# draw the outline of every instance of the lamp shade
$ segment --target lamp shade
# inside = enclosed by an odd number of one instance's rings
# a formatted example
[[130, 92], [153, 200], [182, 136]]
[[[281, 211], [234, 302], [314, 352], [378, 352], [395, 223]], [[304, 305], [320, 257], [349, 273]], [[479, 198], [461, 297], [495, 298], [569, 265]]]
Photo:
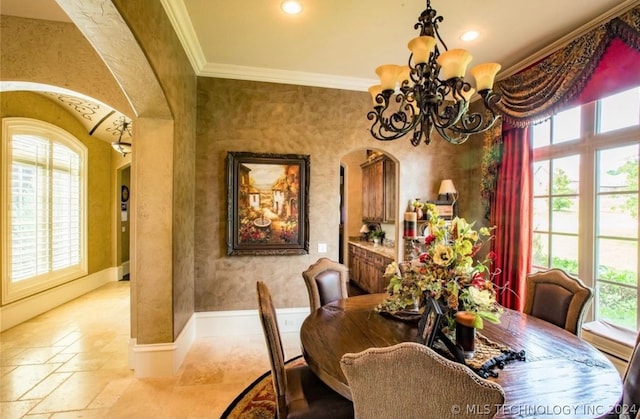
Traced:
[[363, 224], [361, 227], [360, 231], [358, 232], [363, 233], [369, 233], [370, 231], [367, 224]]
[[497, 73], [501, 68], [501, 65], [496, 63], [485, 63], [477, 65], [470, 70], [470, 74], [475, 78], [476, 82], [476, 87], [478, 91], [480, 91], [488, 89], [492, 89], [495, 77]]
[[414, 64], [427, 63], [429, 59], [430, 55], [435, 49], [437, 42], [435, 38], [431, 36], [421, 36], [411, 40], [408, 44], [409, 49], [413, 55], [413, 60]]
[[392, 64], [388, 64], [380, 66], [376, 69], [376, 73], [380, 79], [380, 83], [382, 90], [395, 90], [396, 82], [401, 70], [400, 66]]
[[457, 191], [451, 179], [446, 179], [441, 181], [440, 187], [438, 193], [442, 195], [447, 194], [453, 194], [457, 193]]
[[465, 76], [467, 66], [471, 62], [472, 58], [471, 54], [467, 51], [462, 49], [453, 49], [445, 52], [438, 56], [437, 61], [441, 67], [442, 77], [443, 80], [448, 80], [452, 78], [459, 77], [461, 78]]

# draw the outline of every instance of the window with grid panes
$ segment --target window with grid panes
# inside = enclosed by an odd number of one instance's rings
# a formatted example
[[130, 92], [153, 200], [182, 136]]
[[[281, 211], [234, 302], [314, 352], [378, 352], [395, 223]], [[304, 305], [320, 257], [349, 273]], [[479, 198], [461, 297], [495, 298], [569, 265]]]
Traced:
[[638, 307], [638, 195], [638, 163], [640, 151], [640, 88], [635, 88], [557, 114], [547, 121], [533, 127], [532, 138], [534, 151], [533, 244], [533, 269], [561, 268], [579, 277], [595, 290], [594, 308], [594, 320], [604, 320], [636, 331], [640, 325]]
[[6, 204], [2, 209], [3, 225], [3, 262], [2, 266], [3, 302], [10, 302], [87, 274], [86, 261], [85, 193], [86, 187], [86, 147], [69, 133], [53, 125], [40, 121], [22, 118], [4, 118], [3, 123], [3, 166], [2, 189]]

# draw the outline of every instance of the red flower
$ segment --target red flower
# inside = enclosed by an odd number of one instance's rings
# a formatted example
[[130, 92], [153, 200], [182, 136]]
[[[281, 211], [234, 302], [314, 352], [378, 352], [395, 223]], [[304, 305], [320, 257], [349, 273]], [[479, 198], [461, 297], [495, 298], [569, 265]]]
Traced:
[[435, 242], [436, 238], [434, 235], [430, 235], [426, 237], [425, 238], [424, 242], [426, 246], [430, 245], [434, 240]]
[[487, 258], [493, 261], [495, 261], [497, 257], [497, 255], [494, 251], [490, 251], [488, 254]]
[[479, 289], [481, 289], [485, 288], [486, 281], [480, 272], [476, 272], [473, 276], [471, 283], [471, 285]]
[[429, 254], [425, 252], [426, 253], [422, 253], [419, 255], [419, 259], [421, 263], [427, 263], [429, 261], [430, 257], [430, 255]]

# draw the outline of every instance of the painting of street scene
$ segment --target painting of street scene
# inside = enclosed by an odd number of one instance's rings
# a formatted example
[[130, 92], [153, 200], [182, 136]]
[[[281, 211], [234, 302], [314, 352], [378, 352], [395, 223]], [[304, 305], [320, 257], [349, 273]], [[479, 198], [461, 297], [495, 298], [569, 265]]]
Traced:
[[300, 165], [290, 165], [245, 163], [240, 165], [239, 174], [240, 178], [238, 214], [239, 218], [239, 243], [268, 243], [273, 244], [294, 243], [298, 242], [299, 196], [300, 183], [299, 178]]
[[227, 255], [283, 255], [308, 254], [308, 215], [309, 155], [251, 153], [247, 152], [229, 152], [227, 156], [228, 183], [228, 207], [229, 211], [227, 245]]

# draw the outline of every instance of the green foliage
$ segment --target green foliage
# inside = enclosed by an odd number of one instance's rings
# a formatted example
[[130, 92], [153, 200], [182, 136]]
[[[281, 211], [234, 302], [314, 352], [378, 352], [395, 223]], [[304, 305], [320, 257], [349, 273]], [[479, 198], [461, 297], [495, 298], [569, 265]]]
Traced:
[[557, 257], [553, 257], [551, 267], [556, 268], [562, 269], [569, 273], [577, 274], [578, 270], [578, 260], [572, 260], [562, 259]]
[[636, 331], [636, 321], [637, 305], [636, 290], [630, 288], [604, 283], [599, 286], [598, 300], [599, 314], [600, 318], [619, 325]]
[[[627, 161], [621, 166], [616, 169], [610, 170], [606, 173], [613, 176], [624, 175], [626, 182], [627, 190], [638, 190], [638, 178], [639, 170], [638, 159], [634, 158]], [[620, 209], [633, 217], [638, 217], [638, 201], [637, 194], [631, 194], [626, 196], [625, 197], [625, 201]]]
[[[571, 181], [566, 173], [563, 169], [557, 168], [554, 170], [552, 192], [554, 195], [563, 194], [573, 194], [576, 192], [569, 187]], [[554, 211], [568, 210], [574, 205], [571, 199], [564, 197], [557, 197], [552, 199], [552, 206]]]
[[602, 265], [599, 268], [598, 275], [600, 279], [606, 280], [617, 283], [631, 285], [635, 286], [637, 281], [636, 277], [636, 273], [631, 271], [625, 270], [618, 270], [614, 268]]

